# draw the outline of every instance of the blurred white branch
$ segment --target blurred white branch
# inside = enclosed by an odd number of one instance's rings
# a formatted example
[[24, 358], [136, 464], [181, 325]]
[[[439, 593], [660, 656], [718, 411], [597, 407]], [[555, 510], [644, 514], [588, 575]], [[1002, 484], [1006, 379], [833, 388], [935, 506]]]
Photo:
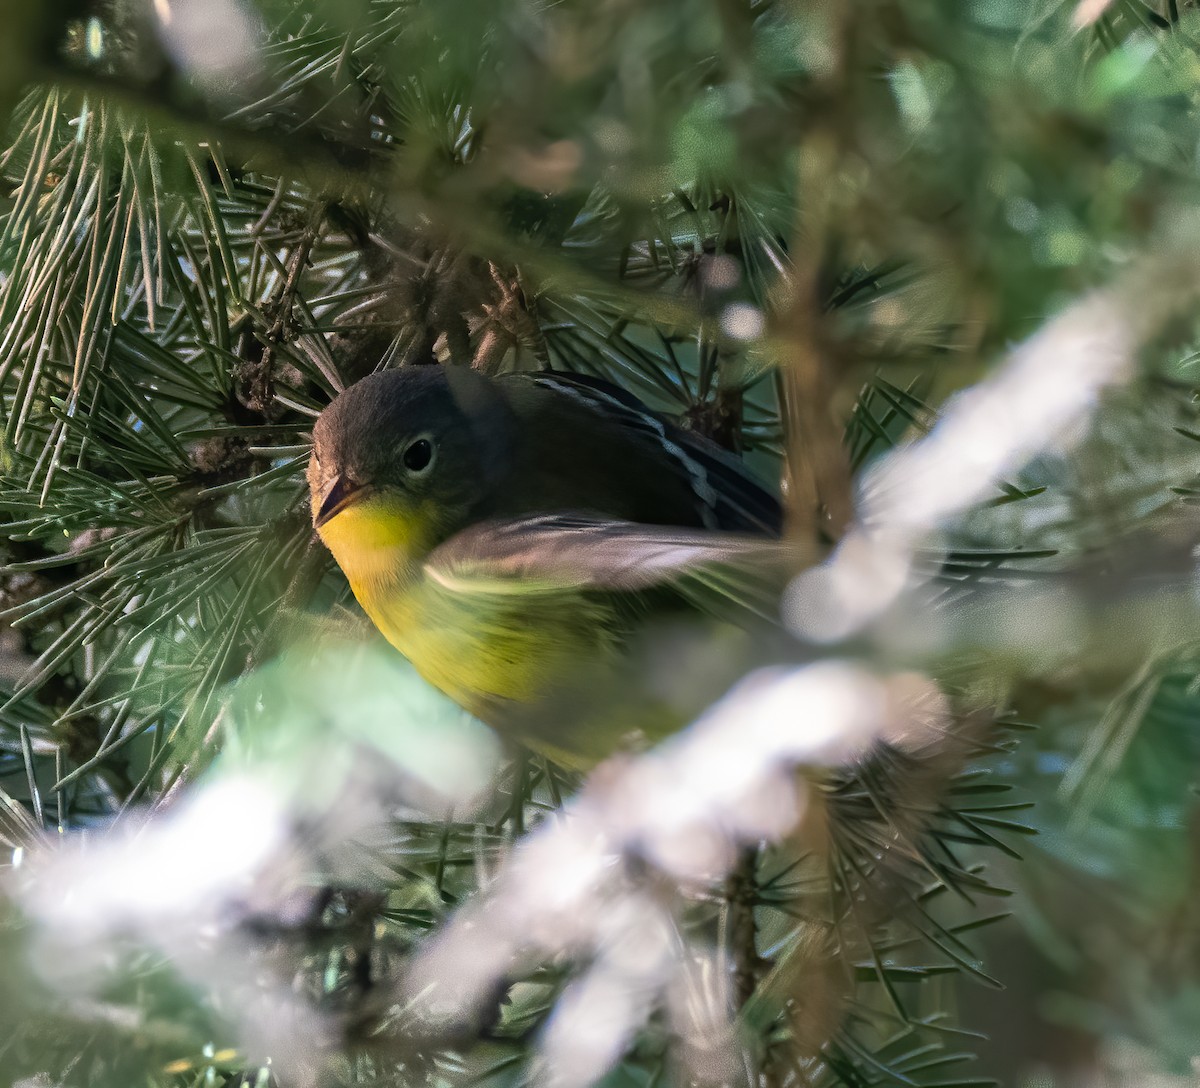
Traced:
[[[300, 649], [261, 669], [231, 698], [223, 753], [216, 767], [160, 811], [127, 814], [106, 831], [49, 836], [17, 805], [0, 793], [0, 842], [13, 846], [13, 865], [0, 888], [37, 926], [31, 966], [54, 991], [72, 995], [103, 989], [128, 945], [156, 950], [175, 972], [227, 1012], [248, 1059], [269, 1059], [288, 1084], [303, 1088], [315, 1083], [323, 1063], [342, 1041], [342, 1021], [295, 990], [298, 960], [284, 935], [320, 913], [320, 879], [374, 889], [374, 871], [358, 845], [374, 842], [398, 808], [413, 806], [426, 813], [472, 812], [495, 772], [495, 739], [378, 650], [329, 646], [315, 659]], [[275, 709], [277, 729], [262, 720], [260, 699]], [[84, 1019], [91, 1006], [75, 1004]]]
[[[579, 1088], [602, 1076], [619, 1058], [648, 1011], [695, 969], [698, 952], [671, 953], [672, 916], [666, 903], [649, 898], [641, 882], [629, 880], [624, 865], [648, 862], [684, 887], [711, 887], [727, 875], [744, 845], [783, 838], [797, 826], [805, 808], [805, 790], [796, 767], [845, 765], [881, 739], [909, 746], [940, 732], [949, 714], [944, 698], [930, 681], [911, 673], [882, 677], [858, 666], [833, 660], [797, 669], [766, 669], [748, 677], [688, 730], [642, 757], [613, 761], [599, 770], [562, 820], [549, 821], [522, 843], [486, 893], [465, 907], [421, 953], [407, 981], [407, 1000], [422, 1009], [433, 1033], [457, 1034], [475, 1022], [507, 978], [562, 954], [592, 962], [590, 969], [562, 996], [545, 1034], [541, 1059], [544, 1083]], [[684, 1039], [731, 1037], [728, 1020], [714, 1034], [714, 1024], [674, 1023], [673, 1029]], [[729, 1070], [718, 1063], [715, 1080], [728, 1079]], [[667, 1004], [675, 1012], [695, 1005]]]
[[860, 485], [854, 524], [827, 561], [797, 576], [789, 590], [784, 613], [794, 633], [822, 643], [850, 637], [881, 617], [917, 579], [914, 567], [917, 549], [971, 508], [994, 494], [997, 485], [1039, 453], [1064, 453], [1081, 440], [1104, 389], [1129, 381], [1136, 372], [1136, 351], [1200, 294], [1199, 224], [1186, 220], [1156, 254], [1131, 268], [1114, 285], [1081, 298], [1020, 345], [992, 375], [951, 399], [931, 433], [886, 455], [866, 473]]
[[[788, 836], [804, 815], [806, 792], [797, 767], [846, 764], [883, 737], [898, 745], [916, 745], [941, 733], [949, 711], [934, 684], [910, 672], [885, 676], [833, 660], [796, 669], [774, 668], [752, 674], [685, 732], [645, 756], [617, 758], [599, 769], [562, 817], [548, 820], [519, 845], [485, 893], [462, 909], [418, 957], [404, 983], [405, 1035], [451, 1040], [471, 1031], [509, 978], [562, 954], [590, 966], [564, 990], [543, 1035], [538, 1069], [543, 1084], [583, 1088], [612, 1068], [654, 1010], [664, 1007], [696, 1081], [728, 1083], [737, 1074], [730, 979], [711, 948], [683, 940], [676, 928], [677, 886], [697, 890], [718, 887], [745, 845]], [[302, 919], [315, 855], [382, 822], [381, 800], [355, 789], [356, 802], [326, 814], [319, 829], [305, 832], [293, 798], [256, 776], [226, 774], [201, 785], [168, 811], [142, 823], [132, 818], [95, 843], [74, 835], [57, 850], [44, 844], [15, 871], [7, 886], [42, 930], [36, 958], [43, 979], [74, 991], [89, 978], [103, 979], [106, 952], [126, 938], [164, 950], [177, 970], [235, 1011], [246, 1054], [283, 1060], [296, 1084], [307, 1084], [339, 1040], [339, 1024], [290, 991], [290, 963], [254, 947], [242, 921], [271, 918], [284, 927]], [[635, 878], [648, 865], [666, 881]]]
[[1095, 24], [1112, 4], [1114, 0], [1079, 0], [1072, 17], [1072, 22], [1077, 29], [1083, 29]]
[[182, 71], [186, 72], [209, 93], [220, 99], [234, 99], [244, 95], [246, 84], [254, 82], [261, 66], [259, 51], [261, 30], [250, 9], [237, 0], [154, 0], [153, 5], [163, 46]]

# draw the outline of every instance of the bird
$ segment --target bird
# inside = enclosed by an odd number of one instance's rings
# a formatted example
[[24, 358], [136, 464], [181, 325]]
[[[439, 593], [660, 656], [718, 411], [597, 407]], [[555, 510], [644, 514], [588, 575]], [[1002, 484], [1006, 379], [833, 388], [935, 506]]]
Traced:
[[428, 364], [376, 371], [341, 391], [315, 420], [308, 476], [314, 529], [345, 575], [355, 597], [378, 631], [435, 687], [501, 734], [569, 769], [586, 770], [616, 751], [652, 742], [679, 728], [734, 681], [752, 656], [750, 631], [772, 627], [785, 568], [780, 501], [735, 456], [651, 409], [629, 391], [592, 375], [550, 370], [488, 376], [467, 366]]

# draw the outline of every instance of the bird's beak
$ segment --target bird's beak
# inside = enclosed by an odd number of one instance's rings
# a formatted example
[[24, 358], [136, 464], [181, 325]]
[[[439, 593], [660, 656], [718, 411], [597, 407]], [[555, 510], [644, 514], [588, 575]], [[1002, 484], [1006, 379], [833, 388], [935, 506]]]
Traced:
[[368, 486], [349, 480], [346, 476], [338, 475], [331, 483], [322, 495], [314, 520], [314, 527], [319, 528], [344, 509], [365, 497], [370, 490]]

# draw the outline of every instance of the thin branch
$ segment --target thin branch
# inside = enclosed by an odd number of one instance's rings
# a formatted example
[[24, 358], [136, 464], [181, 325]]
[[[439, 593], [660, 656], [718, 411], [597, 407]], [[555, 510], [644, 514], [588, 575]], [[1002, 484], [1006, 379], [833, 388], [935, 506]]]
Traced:
[[792, 264], [788, 294], [773, 321], [783, 352], [781, 372], [781, 405], [788, 435], [788, 511], [792, 538], [806, 544], [838, 540], [852, 517], [851, 473], [840, 424], [835, 415], [836, 378], [833, 369], [833, 346], [821, 280], [835, 222], [834, 214], [844, 137], [841, 103], [853, 19], [847, 7], [834, 1], [818, 5], [829, 59], [821, 90], [829, 108], [817, 111], [814, 126], [798, 151], [798, 207], [791, 252]]
[[296, 301], [301, 277], [308, 264], [314, 247], [319, 238], [329, 205], [329, 201], [321, 200], [313, 205], [304, 231], [294, 247], [289, 262], [287, 276], [277, 293], [268, 304], [276, 312], [273, 324], [266, 334], [262, 366], [270, 374], [278, 347], [289, 338], [293, 329], [293, 311]]

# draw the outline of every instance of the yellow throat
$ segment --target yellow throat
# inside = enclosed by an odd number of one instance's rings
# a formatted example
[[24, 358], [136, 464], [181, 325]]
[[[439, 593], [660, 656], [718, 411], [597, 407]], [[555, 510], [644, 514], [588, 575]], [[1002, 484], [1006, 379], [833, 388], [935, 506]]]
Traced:
[[580, 645], [581, 610], [555, 607], [548, 616], [535, 602], [506, 594], [494, 599], [449, 593], [423, 576], [422, 565], [430, 547], [433, 521], [423, 509], [400, 504], [386, 494], [374, 493], [348, 505], [317, 530], [345, 574], [357, 600], [384, 637], [411, 662], [425, 678], [471, 712], [486, 719], [495, 699], [533, 701], [580, 660], [591, 659], [600, 624], [593, 633], [584, 621], [586, 647]]
[[374, 620], [371, 601], [411, 580], [416, 562], [427, 547], [428, 531], [419, 514], [385, 493], [377, 492], [348, 505], [317, 530], [345, 574], [356, 597]]

